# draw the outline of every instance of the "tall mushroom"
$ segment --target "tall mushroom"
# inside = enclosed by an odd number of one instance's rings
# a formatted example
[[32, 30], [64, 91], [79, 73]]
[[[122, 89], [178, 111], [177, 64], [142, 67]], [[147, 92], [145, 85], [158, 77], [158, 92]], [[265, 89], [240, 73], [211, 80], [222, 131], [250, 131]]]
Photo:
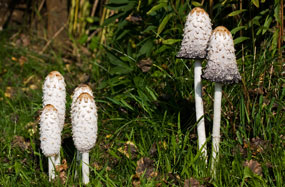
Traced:
[[213, 131], [212, 136], [212, 143], [213, 147], [212, 156], [212, 169], [214, 169], [217, 161], [217, 154], [219, 153], [220, 133], [221, 108], [222, 88], [222, 84], [227, 84], [238, 83], [241, 79], [236, 62], [236, 58], [235, 53], [234, 44], [232, 36], [228, 29], [222, 26], [217, 26], [219, 27], [215, 28], [211, 36], [209, 44], [207, 58], [208, 62], [202, 76], [205, 79], [215, 82], [214, 107]]
[[[60, 128], [61, 132], [62, 130], [64, 125], [65, 115], [65, 111], [66, 105], [65, 107], [66, 99], [66, 92], [64, 78], [60, 73], [56, 71], [51, 71], [45, 79], [45, 81], [43, 85], [43, 107], [44, 107], [49, 104], [53, 105], [56, 109], [58, 114], [59, 121], [58, 124]], [[60, 165], [60, 154], [56, 157], [55, 161], [55, 165]]]
[[82, 169], [83, 183], [88, 185], [89, 181], [89, 152], [94, 146], [96, 142], [97, 134], [97, 110], [95, 102], [93, 98], [89, 93], [83, 92], [77, 98], [73, 98], [73, 104], [71, 112], [72, 127], [73, 139], [76, 149], [81, 152], [82, 160]]
[[206, 136], [205, 129], [203, 104], [202, 95], [202, 83], [201, 79], [202, 69], [202, 62], [201, 60], [205, 58], [207, 53], [206, 51], [208, 44], [208, 42], [212, 32], [211, 21], [208, 14], [206, 13], [204, 9], [196, 7], [189, 14], [186, 21], [184, 31], [184, 35], [179, 53], [177, 55], [178, 58], [191, 59], [195, 59], [194, 68], [194, 85], [195, 97], [196, 119], [198, 122], [197, 126], [198, 136], [198, 140], [199, 148], [203, 154], [205, 158], [207, 157]]
[[41, 148], [43, 153], [48, 159], [49, 176], [49, 180], [53, 180], [55, 177], [55, 164], [56, 166], [55, 160], [57, 156], [60, 152], [61, 140], [61, 130], [58, 124], [59, 124], [59, 120], [58, 113], [56, 109], [53, 105], [49, 104], [47, 104], [43, 109], [43, 110], [40, 117], [40, 132]]
[[[83, 93], [87, 93], [93, 97], [93, 93], [91, 88], [87, 85], [85, 84], [81, 84], [77, 86], [74, 91], [72, 95], [72, 100], [71, 109], [75, 108], [74, 107], [74, 103], [75, 105], [76, 100], [80, 94], [81, 95]], [[82, 155], [79, 150], [77, 150], [77, 154], [76, 159], [78, 164], [80, 164], [80, 163], [82, 159]], [[75, 176], [77, 176], [77, 171], [75, 171]]]

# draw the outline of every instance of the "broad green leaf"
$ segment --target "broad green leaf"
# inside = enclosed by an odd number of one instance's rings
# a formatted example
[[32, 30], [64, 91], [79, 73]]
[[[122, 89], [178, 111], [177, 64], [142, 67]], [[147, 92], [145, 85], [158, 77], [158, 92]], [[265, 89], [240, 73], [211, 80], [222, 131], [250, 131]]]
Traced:
[[168, 6], [167, 5], [166, 3], [158, 3], [160, 4], [156, 5], [150, 9], [147, 13], [147, 15], [149, 15], [164, 7]]
[[231, 34], [233, 35], [237, 32], [243, 29], [246, 29], [248, 27], [244, 26], [241, 26], [237, 27], [231, 30]]
[[154, 91], [147, 87], [147, 86], [145, 87], [147, 92], [149, 93], [153, 100], [154, 101], [158, 100], [157, 99], [157, 96], [156, 95], [158, 94], [154, 93]]
[[134, 1], [129, 1], [129, 2], [121, 4], [115, 3], [109, 4], [105, 5], [106, 8], [112, 10], [123, 10], [125, 12], [132, 9], [136, 6], [136, 2]]
[[251, 0], [252, 3], [258, 8], [259, 8], [259, 0]]
[[134, 110], [133, 107], [132, 107], [122, 98], [120, 101], [123, 105], [125, 107], [131, 109], [129, 110]]
[[115, 22], [116, 19], [119, 18], [125, 14], [123, 13], [119, 13], [121, 14], [117, 14], [112, 16], [105, 20], [104, 21], [103, 26], [105, 26], [111, 23]]
[[262, 34], [263, 36], [267, 30], [268, 30], [270, 25], [272, 21], [272, 17], [268, 15], [265, 21], [264, 26], [265, 30], [264, 28]]
[[247, 37], [239, 37], [235, 39], [234, 42], [235, 45], [251, 38]]
[[109, 3], [116, 4], [126, 4], [131, 0], [110, 0]]
[[227, 15], [230, 16], [234, 16], [238, 15], [243, 12], [247, 11], [247, 9], [240, 9], [242, 10], [237, 10], [232, 12], [229, 14]]
[[181, 39], [169, 39], [165, 40], [162, 40], [162, 43], [168, 45], [172, 45], [173, 44], [181, 41]]
[[140, 49], [138, 54], [139, 56], [142, 55], [146, 54], [146, 56], [149, 56], [153, 46], [153, 41], [150, 39], [146, 41]]
[[158, 28], [157, 35], [158, 36], [164, 29], [166, 25], [170, 19], [170, 18], [176, 14], [173, 13], [169, 13], [171, 14], [166, 15], [161, 23]]
[[192, 1], [191, 4], [196, 7], [198, 7], [202, 6], [202, 4], [196, 1]]
[[119, 74], [117, 75], [126, 74], [132, 72], [133, 70], [131, 67], [127, 66], [123, 67], [121, 66], [117, 66], [110, 69], [112, 70], [108, 71], [112, 74]]

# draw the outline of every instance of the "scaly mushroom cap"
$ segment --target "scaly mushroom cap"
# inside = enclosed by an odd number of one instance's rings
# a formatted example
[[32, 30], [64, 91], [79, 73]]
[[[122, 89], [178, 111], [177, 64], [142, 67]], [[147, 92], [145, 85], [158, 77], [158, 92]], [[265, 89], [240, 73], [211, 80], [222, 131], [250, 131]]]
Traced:
[[76, 148], [81, 152], [89, 152], [89, 150], [93, 148], [96, 142], [97, 134], [97, 110], [95, 102], [93, 98], [90, 94], [86, 93], [81, 93], [78, 97], [74, 103], [71, 113], [72, 126], [73, 140]]
[[60, 151], [61, 141], [61, 130], [59, 126], [59, 121], [58, 114], [56, 109], [53, 105], [47, 104], [44, 108], [41, 114], [40, 119], [40, 134], [41, 148], [44, 155], [48, 157], [57, 155]]
[[57, 71], [53, 71], [49, 73], [45, 80], [43, 87], [43, 106], [47, 106], [45, 105], [49, 104], [53, 105], [56, 108], [58, 112], [59, 118], [60, 123], [59, 124], [61, 129], [63, 128], [64, 124], [65, 117], [65, 113], [66, 105], [65, 107], [66, 99], [66, 92], [64, 79], [62, 75], [58, 72]]
[[211, 35], [212, 29], [211, 25], [212, 27], [211, 21], [208, 14], [206, 13], [204, 9], [196, 7], [189, 13], [185, 24], [183, 38], [180, 50], [178, 54], [177, 55], [178, 58], [195, 59], [204, 59], [206, 56], [206, 51], [208, 44], [209, 39]]
[[241, 77], [236, 63], [236, 59], [233, 39], [231, 34], [229, 30], [222, 26], [218, 26], [213, 32], [210, 39], [208, 50], [207, 58], [208, 62], [202, 76], [203, 78], [211, 81], [220, 83], [225, 84], [238, 83], [241, 79]]
[[81, 95], [83, 93], [87, 93], [93, 97], [93, 93], [91, 89], [88, 85], [84, 84], [81, 84], [77, 86], [74, 91], [72, 97], [72, 103], [71, 107], [72, 109], [75, 102], [79, 95]]

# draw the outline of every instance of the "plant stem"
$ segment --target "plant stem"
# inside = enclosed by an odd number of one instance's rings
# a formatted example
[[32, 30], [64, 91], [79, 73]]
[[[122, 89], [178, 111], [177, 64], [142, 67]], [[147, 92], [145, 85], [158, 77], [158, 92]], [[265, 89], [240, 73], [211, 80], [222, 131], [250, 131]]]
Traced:
[[55, 179], [55, 156], [51, 156], [49, 157], [48, 158], [48, 163], [49, 177], [49, 181], [53, 181], [51, 180]]
[[207, 156], [206, 137], [205, 131], [204, 114], [203, 106], [202, 93], [202, 82], [201, 78], [202, 70], [202, 64], [200, 60], [196, 60], [194, 66], [194, 83], [195, 99], [196, 119], [198, 121], [197, 128], [198, 136], [198, 140], [199, 148], [203, 155], [206, 160], [207, 160]]
[[82, 152], [82, 168], [83, 184], [88, 184], [89, 182], [89, 154], [88, 152], [84, 152], [83, 154]]
[[214, 115], [213, 124], [212, 143], [213, 144], [212, 151], [212, 166], [211, 168], [213, 172], [215, 168], [217, 161], [218, 161], [217, 156], [219, 152], [220, 134], [220, 130], [221, 112], [221, 108], [222, 90], [222, 84], [218, 83], [215, 83], [214, 103]]

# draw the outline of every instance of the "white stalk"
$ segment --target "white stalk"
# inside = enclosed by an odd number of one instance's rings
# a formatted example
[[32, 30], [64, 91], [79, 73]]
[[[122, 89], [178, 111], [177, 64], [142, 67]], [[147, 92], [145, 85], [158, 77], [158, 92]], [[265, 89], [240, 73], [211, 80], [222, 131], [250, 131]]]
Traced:
[[197, 121], [199, 121], [197, 125], [198, 137], [198, 141], [199, 149], [202, 153], [202, 154], [206, 160], [207, 159], [207, 155], [206, 138], [205, 130], [204, 115], [203, 103], [202, 96], [202, 82], [201, 78], [202, 72], [202, 65], [201, 60], [196, 60], [194, 66], [194, 82], [195, 98], [196, 118]]
[[48, 157], [48, 163], [49, 177], [49, 181], [51, 181], [55, 179], [55, 156], [52, 156]]
[[[76, 159], [76, 164], [79, 165], [80, 165], [80, 163], [82, 159], [82, 153], [81, 155], [80, 151], [77, 150]], [[75, 171], [75, 178], [77, 178], [77, 168]]]
[[82, 176], [83, 184], [88, 184], [89, 182], [89, 152], [83, 152], [82, 154], [81, 152], [82, 158]]
[[55, 156], [55, 161], [54, 162], [55, 166], [57, 166], [61, 165], [60, 154], [59, 152], [59, 154]]
[[218, 160], [219, 147], [220, 139], [220, 130], [221, 112], [221, 108], [222, 90], [222, 84], [220, 83], [215, 83], [214, 103], [214, 114], [213, 125], [212, 142], [213, 146], [212, 147], [212, 170], [214, 170], [216, 166], [216, 164]]

